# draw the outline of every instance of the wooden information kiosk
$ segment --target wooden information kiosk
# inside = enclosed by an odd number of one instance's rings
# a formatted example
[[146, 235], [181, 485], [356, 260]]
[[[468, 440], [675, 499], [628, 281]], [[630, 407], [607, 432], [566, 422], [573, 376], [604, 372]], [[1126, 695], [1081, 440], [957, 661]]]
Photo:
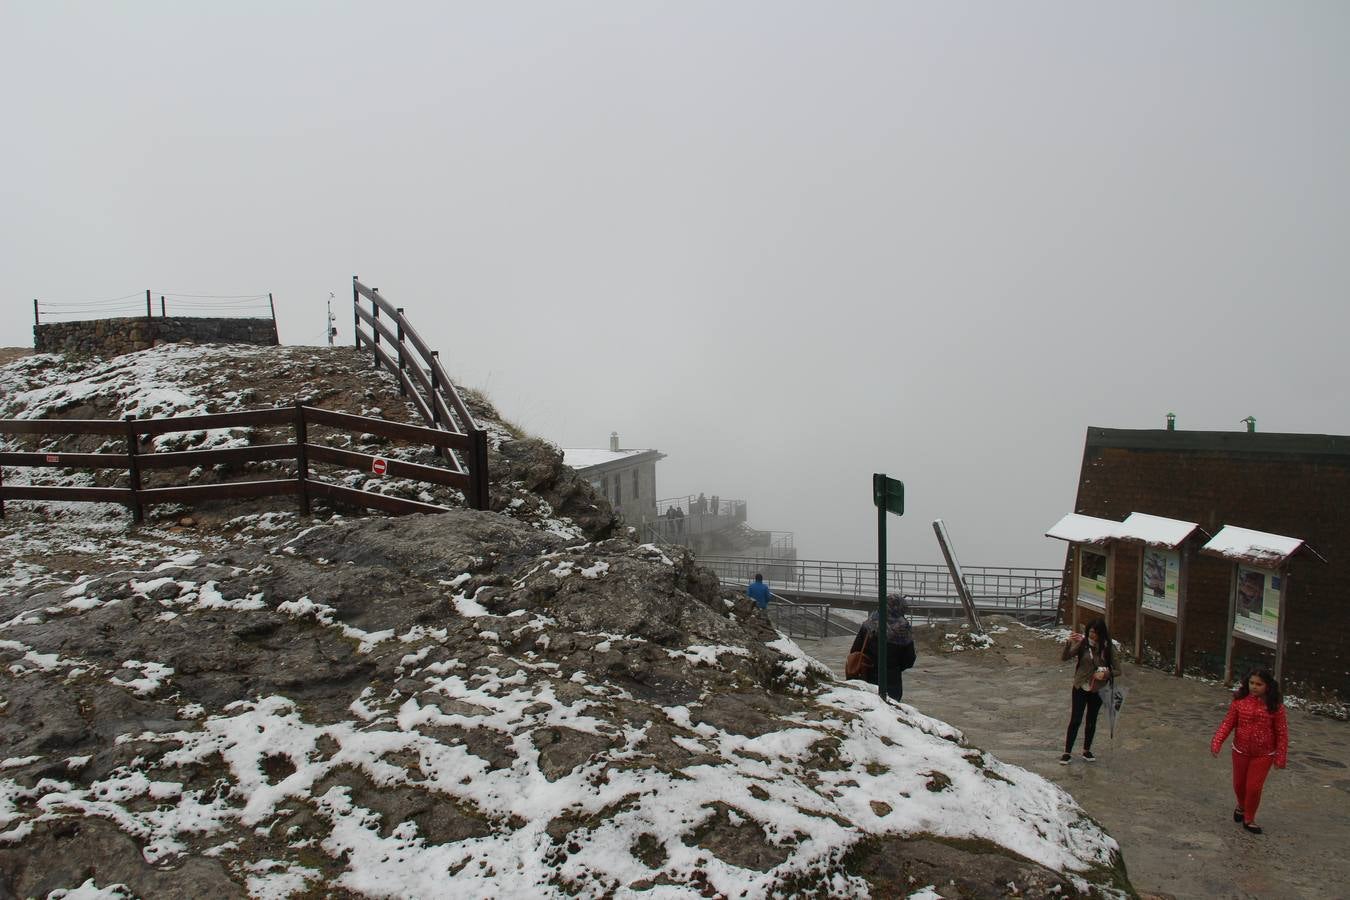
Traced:
[[1240, 639], [1275, 651], [1274, 676], [1281, 680], [1284, 659], [1290, 560], [1301, 552], [1308, 552], [1325, 563], [1324, 558], [1300, 539], [1225, 525], [1202, 549], [1202, 553], [1231, 561], [1233, 565], [1225, 654], [1224, 683], [1231, 683], [1235, 640]]
[[1117, 529], [1117, 540], [1141, 544], [1136, 603], [1134, 648], [1136, 661], [1142, 660], [1144, 641], [1143, 627], [1145, 615], [1174, 625], [1174, 675], [1182, 675], [1186, 593], [1186, 585], [1189, 563], [1199, 539], [1207, 534], [1195, 523], [1134, 512]]
[[1071, 602], [1070, 628], [1079, 631], [1080, 608], [1093, 613], [1087, 620], [1100, 615], [1111, 628], [1110, 601], [1112, 597], [1111, 585], [1115, 561], [1114, 549], [1117, 532], [1122, 523], [1090, 516], [1072, 513], [1065, 516], [1047, 532], [1045, 536], [1069, 542], [1071, 546], [1071, 564], [1069, 582], [1066, 586]]

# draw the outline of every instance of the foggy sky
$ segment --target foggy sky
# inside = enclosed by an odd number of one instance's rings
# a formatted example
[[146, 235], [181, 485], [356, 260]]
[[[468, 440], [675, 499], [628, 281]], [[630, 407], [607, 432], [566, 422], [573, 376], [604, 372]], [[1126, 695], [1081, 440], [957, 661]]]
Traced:
[[403, 307], [461, 383], [486, 390], [506, 417], [561, 446], [604, 446], [615, 429], [625, 446], [660, 448], [660, 495], [704, 492], [748, 500], [752, 525], [794, 533], [801, 557], [870, 560], [876, 552], [870, 474], [880, 470], [907, 482], [908, 513], [890, 523], [891, 560], [939, 561], [929, 522], [943, 516], [965, 564], [1062, 565], [1064, 545], [1041, 536], [1073, 503], [1086, 427], [1155, 428], [1174, 410], [1182, 428], [1238, 429], [1249, 414], [1263, 431], [1350, 433], [1345, 335], [1350, 262], [1350, 7], [1343, 3], [653, 3], [4, 3], [0, 6], [0, 203], [1, 345], [31, 345], [32, 300], [95, 300], [143, 291], [218, 294], [275, 293], [283, 343], [322, 343], [327, 293], [336, 292], [341, 341], [351, 341], [350, 278], [355, 273]]

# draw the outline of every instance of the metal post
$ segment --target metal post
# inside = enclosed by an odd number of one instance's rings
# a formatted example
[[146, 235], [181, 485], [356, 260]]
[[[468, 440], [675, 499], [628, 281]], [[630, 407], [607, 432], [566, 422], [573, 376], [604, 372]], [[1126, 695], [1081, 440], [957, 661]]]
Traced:
[[360, 326], [359, 307], [360, 297], [358, 287], [358, 275], [352, 275], [353, 289], [353, 296], [354, 306], [353, 310], [354, 322], [354, 345], [358, 350], [360, 347]]
[[274, 302], [273, 298], [273, 294], [269, 291], [268, 296], [272, 319], [275, 345], [280, 346], [279, 336], [279, 332], [276, 319]]
[[137, 456], [138, 452], [137, 433], [135, 429], [135, 415], [128, 414], [125, 418], [126, 424], [126, 437], [128, 458], [129, 484], [131, 490], [133, 519], [135, 523], [141, 523], [143, 519], [143, 508], [140, 500], [141, 480], [139, 464]]
[[877, 656], [876, 675], [879, 695], [885, 702], [888, 698], [887, 693], [887, 628], [888, 616], [886, 586], [887, 552], [886, 521], [887, 511], [884, 505], [877, 505], [878, 523], [878, 596], [876, 640]]
[[310, 503], [307, 486], [308, 476], [307, 447], [307, 431], [303, 401], [297, 400], [295, 404], [295, 419], [294, 424], [297, 453], [297, 478], [299, 489], [300, 514], [308, 516], [310, 512]]
[[160, 298], [161, 304], [161, 318], [166, 318], [166, 309], [165, 298], [162, 294]]
[[405, 371], [406, 363], [404, 348], [404, 308], [398, 307], [396, 311], [396, 322], [398, 342], [399, 388], [400, 396], [407, 396]]

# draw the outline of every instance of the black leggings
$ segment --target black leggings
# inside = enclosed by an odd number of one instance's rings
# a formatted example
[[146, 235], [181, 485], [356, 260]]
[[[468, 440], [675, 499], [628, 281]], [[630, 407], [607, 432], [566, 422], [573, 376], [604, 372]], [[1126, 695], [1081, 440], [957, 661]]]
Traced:
[[1099, 711], [1102, 705], [1102, 699], [1097, 693], [1086, 691], [1074, 686], [1072, 690], [1071, 705], [1071, 718], [1067, 730], [1064, 753], [1071, 753], [1086, 709], [1087, 716], [1086, 727], [1084, 734], [1084, 751], [1091, 750]]

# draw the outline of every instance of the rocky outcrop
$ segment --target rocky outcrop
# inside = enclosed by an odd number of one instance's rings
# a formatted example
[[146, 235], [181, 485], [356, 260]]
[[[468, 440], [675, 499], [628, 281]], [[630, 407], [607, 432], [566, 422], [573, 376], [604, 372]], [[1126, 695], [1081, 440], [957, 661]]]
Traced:
[[114, 879], [138, 897], [284, 895], [290, 889], [332, 896], [564, 895], [768, 895], [863, 896], [957, 880], [964, 896], [1005, 896], [1012, 880], [1024, 896], [1104, 896], [1128, 887], [1113, 843], [1059, 789], [964, 745], [952, 728], [837, 681], [777, 635], [766, 619], [689, 558], [618, 539], [583, 544], [491, 512], [458, 510], [440, 515], [330, 522], [198, 559], [182, 556], [104, 577], [23, 591], [0, 600], [0, 661], [8, 670], [0, 716], [0, 895], [30, 896]]

